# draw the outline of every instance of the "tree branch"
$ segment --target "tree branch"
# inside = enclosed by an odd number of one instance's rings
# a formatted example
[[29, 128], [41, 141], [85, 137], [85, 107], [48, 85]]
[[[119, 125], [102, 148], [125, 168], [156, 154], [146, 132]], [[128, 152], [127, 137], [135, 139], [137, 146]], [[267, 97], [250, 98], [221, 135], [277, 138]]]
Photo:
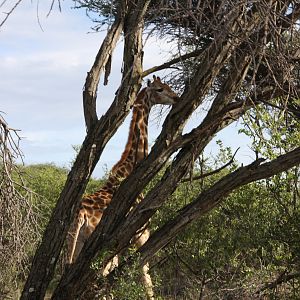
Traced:
[[[114, 133], [117, 128], [116, 125], [117, 124], [124, 119], [125, 110], [120, 112], [121, 105], [126, 105], [126, 110], [128, 113], [130, 104], [132, 103], [140, 86], [142, 69], [142, 39], [143, 24], [142, 19], [151, 0], [141, 0], [136, 3], [136, 12], [129, 9], [128, 13], [125, 17], [124, 32], [125, 37], [124, 50], [124, 58], [123, 63], [124, 71], [121, 85], [117, 92], [116, 97], [112, 105], [106, 114], [108, 123], [106, 127], [102, 126], [102, 133], [105, 133], [110, 136]], [[83, 291], [84, 285], [74, 283], [70, 285], [70, 281], [81, 282], [86, 280], [87, 275], [87, 271], [90, 265], [87, 261], [86, 257], [82, 258], [82, 255], [89, 255], [89, 262], [92, 258], [91, 253], [97, 245], [93, 244], [88, 251], [82, 250], [74, 265], [80, 265], [80, 272], [76, 272], [73, 266], [63, 275], [53, 295], [53, 299], [74, 299], [73, 295], [78, 295]], [[99, 151], [102, 152], [103, 148], [98, 148], [98, 144], [103, 138], [98, 127], [102, 124], [102, 117], [98, 122], [96, 126], [97, 139], [96, 148], [94, 151], [95, 158], [99, 156]], [[91, 168], [93, 169], [97, 160], [96, 161], [92, 155], [92, 163]], [[114, 127], [110, 126], [115, 123]], [[103, 142], [100, 146], [103, 147]]]
[[226, 164], [219, 168], [210, 172], [206, 173], [190, 178], [184, 178], [180, 181], [183, 183], [184, 182], [189, 182], [202, 179], [218, 173], [227, 167], [234, 162], [234, 158], [240, 148], [240, 146], [235, 152], [232, 157]]
[[177, 216], [172, 219], [165, 224], [151, 236], [147, 242], [139, 249], [142, 259], [142, 264], [149, 260], [154, 254], [170, 242], [170, 240], [174, 237], [191, 222], [207, 213], [222, 201], [227, 196], [236, 189], [251, 182], [266, 178], [287, 170], [300, 163], [300, 146], [294, 150], [275, 159], [270, 162], [262, 164], [263, 159], [260, 159], [245, 167], [241, 167], [235, 171], [225, 176], [211, 187], [200, 194], [193, 202], [186, 206], [178, 212]]
[[[5, 22], [6, 22], [9, 17], [17, 7], [22, 1], [23, 0], [18, 0], [10, 10], [6, 13], [5, 13], [6, 15], [4, 19], [0, 22], [0, 28], [2, 27]], [[6, 1], [6, 0], [2, 2], [0, 6], [1, 7]]]
[[300, 272], [294, 272], [287, 274], [287, 270], [286, 270], [280, 274], [279, 275], [274, 281], [266, 283], [255, 292], [255, 294], [260, 294], [266, 290], [269, 289], [273, 289], [277, 287], [277, 286], [281, 284], [286, 283], [289, 281], [300, 277]]
[[196, 50], [191, 52], [184, 55], [182, 55], [167, 62], [157, 66], [152, 67], [146, 70], [142, 73], [142, 77], [144, 77], [148, 76], [148, 75], [161, 70], [169, 68], [175, 64], [182, 62], [190, 58], [196, 57], [201, 55], [202, 54], [204, 50], [202, 49], [198, 49]]
[[119, 12], [119, 15], [114, 22], [108, 32], [97, 54], [93, 65], [91, 69], [88, 73], [86, 79], [83, 92], [83, 102], [84, 114], [87, 131], [98, 121], [96, 109], [97, 88], [99, 83], [101, 72], [106, 68], [106, 75], [105, 80], [108, 80], [107, 76], [108, 72], [106, 67], [107, 63], [110, 63], [110, 58], [118, 40], [123, 29], [124, 23], [124, 17], [121, 17], [121, 12]]

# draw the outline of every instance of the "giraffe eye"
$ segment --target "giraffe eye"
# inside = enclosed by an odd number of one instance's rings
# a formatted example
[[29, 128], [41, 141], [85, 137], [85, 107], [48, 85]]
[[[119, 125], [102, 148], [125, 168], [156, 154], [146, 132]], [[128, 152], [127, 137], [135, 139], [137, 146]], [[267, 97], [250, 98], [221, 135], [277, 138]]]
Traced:
[[160, 89], [156, 89], [156, 91], [160, 93], [161, 92], [163, 92], [163, 89], [161, 87]]

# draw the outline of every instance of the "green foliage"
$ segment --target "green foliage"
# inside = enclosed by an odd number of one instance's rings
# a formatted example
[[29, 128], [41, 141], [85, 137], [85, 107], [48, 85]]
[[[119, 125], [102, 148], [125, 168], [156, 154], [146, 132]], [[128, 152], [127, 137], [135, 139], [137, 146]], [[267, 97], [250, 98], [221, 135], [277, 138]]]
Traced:
[[34, 200], [34, 205], [43, 225], [43, 228], [46, 224], [48, 219], [64, 185], [65, 181], [67, 177], [67, 169], [58, 167], [53, 164], [37, 164], [35, 165], [30, 165], [23, 168], [24, 177], [27, 182], [30, 189], [37, 195]]
[[[249, 112], [244, 117], [244, 128], [239, 130], [253, 139], [252, 148], [255, 152], [260, 154], [269, 159], [273, 159], [279, 155], [293, 149], [299, 145], [300, 135], [300, 122], [289, 114], [277, 109], [261, 106], [257, 106], [256, 108]], [[277, 99], [274, 105], [282, 105], [281, 102], [285, 99]]]
[[[272, 196], [263, 182], [249, 185], [242, 188], [230, 196], [228, 200], [219, 207], [193, 224], [178, 236], [177, 240], [170, 244], [160, 256], [162, 263], [157, 270], [162, 278], [162, 282], [170, 284], [169, 289], [183, 295], [193, 294], [192, 300], [202, 287], [208, 297], [220, 297], [226, 295], [235, 299], [252, 296], [265, 282], [274, 280], [279, 273], [287, 269], [291, 270], [300, 266], [299, 247], [300, 242], [299, 211], [299, 205], [292, 215], [282, 214], [282, 207]], [[193, 190], [189, 189], [189, 195], [184, 191], [185, 197], [172, 198], [172, 207], [183, 205], [181, 201], [187, 201], [187, 197], [193, 200]], [[287, 283], [285, 290], [292, 289], [299, 298], [299, 294]], [[291, 209], [286, 203], [285, 207]], [[160, 223], [162, 218], [160, 213]]]
[[[193, 299], [202, 297], [212, 299], [250, 299], [263, 296], [273, 299], [300, 299], [300, 275], [292, 281], [276, 285], [272, 288], [263, 290], [264, 285], [269, 282], [273, 282], [283, 273], [297, 273], [300, 267], [300, 241], [299, 168], [295, 168], [287, 172], [277, 175], [272, 178], [244, 186], [233, 193], [218, 207], [192, 224], [161, 252], [154, 262], [154, 268], [151, 272], [156, 272], [164, 284], [157, 290], [157, 294], [170, 299], [176, 295], [177, 299]], [[221, 172], [202, 180], [182, 184], [175, 192], [172, 197], [153, 219], [151, 225], [156, 229], [185, 205], [194, 200], [197, 195], [227, 173], [235, 169], [238, 164], [233, 164]], [[202, 159], [205, 163], [196, 165], [195, 175], [205, 173], [217, 168], [229, 160], [232, 155], [230, 149], [223, 147], [222, 142], [218, 142], [220, 152], [216, 159], [210, 159], [211, 165], [207, 159]], [[290, 147], [298, 142], [290, 136], [291, 140]], [[268, 141], [270, 149], [273, 142], [271, 137]]]
[[[39, 216], [42, 227], [43, 228], [46, 224], [57, 201], [64, 186], [69, 170], [65, 168], [57, 166], [53, 164], [36, 164], [23, 167], [22, 170], [23, 174], [28, 186], [36, 195], [33, 199], [36, 212]], [[86, 191], [88, 193], [95, 192], [93, 191], [97, 190], [102, 183], [102, 181], [91, 178], [88, 184]]]
[[[154, 258], [150, 272], [155, 285], [157, 299], [193, 299], [197, 298], [222, 299], [238, 299], [258, 297], [260, 293], [254, 294], [268, 282], [274, 282], [280, 274], [296, 272], [300, 267], [300, 231], [299, 180], [300, 172], [298, 167], [287, 172], [277, 175], [272, 178], [245, 186], [234, 192], [218, 207], [192, 224]], [[51, 164], [27, 166], [23, 170], [31, 187], [39, 196], [34, 201], [44, 225], [54, 206], [67, 177], [68, 170]], [[182, 183], [162, 209], [152, 218], [151, 224], [152, 232], [158, 228], [165, 222], [177, 214], [178, 210], [195, 199], [197, 195], [228, 173], [235, 170], [239, 164], [235, 162], [218, 173], [200, 180]], [[293, 129], [288, 132], [281, 126], [276, 128], [285, 139], [280, 139], [278, 134], [273, 134], [271, 119], [268, 114], [261, 120], [261, 128], [257, 127], [257, 132], [263, 132], [265, 139], [258, 140], [258, 135], [245, 129], [245, 133], [255, 138], [254, 149], [269, 159], [273, 158], [275, 151], [270, 151], [273, 147], [283, 152], [288, 150], [296, 145], [299, 132]], [[143, 299], [145, 292], [140, 280], [140, 269], [136, 264], [119, 277], [111, 293], [118, 299], [128, 299], [132, 300]], [[223, 146], [222, 141], [218, 141], [219, 153], [215, 158], [201, 158], [195, 162], [194, 176], [207, 173], [222, 166], [232, 158], [232, 149]], [[269, 289], [262, 290], [260, 294], [271, 299], [300, 299], [299, 279], [295, 279]], [[100, 187], [103, 181], [91, 179], [87, 188], [89, 194]], [[163, 171], [148, 185], [149, 190], [159, 181]], [[262, 130], [268, 122], [270, 130]], [[293, 123], [294, 128], [299, 125]]]
[[[134, 264], [130, 269], [126, 268], [122, 276], [118, 276], [116, 283], [114, 286], [113, 293], [115, 298], [118, 299], [123, 299], [134, 300], [143, 299], [145, 295], [144, 287], [143, 286], [140, 279], [141, 275], [141, 268], [137, 265]], [[134, 260], [138, 262], [138, 259]]]

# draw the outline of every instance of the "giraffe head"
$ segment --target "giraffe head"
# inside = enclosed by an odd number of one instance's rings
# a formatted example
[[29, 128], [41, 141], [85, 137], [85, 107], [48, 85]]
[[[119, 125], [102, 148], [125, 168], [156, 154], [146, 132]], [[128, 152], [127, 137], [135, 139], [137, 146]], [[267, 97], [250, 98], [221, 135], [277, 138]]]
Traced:
[[170, 88], [170, 86], [162, 82], [161, 81], [160, 77], [156, 77], [154, 74], [153, 79], [153, 81], [148, 80], [147, 89], [146, 87], [146, 92], [148, 95], [149, 99], [151, 99], [152, 104], [169, 104], [171, 105], [175, 103], [179, 100], [179, 96]]

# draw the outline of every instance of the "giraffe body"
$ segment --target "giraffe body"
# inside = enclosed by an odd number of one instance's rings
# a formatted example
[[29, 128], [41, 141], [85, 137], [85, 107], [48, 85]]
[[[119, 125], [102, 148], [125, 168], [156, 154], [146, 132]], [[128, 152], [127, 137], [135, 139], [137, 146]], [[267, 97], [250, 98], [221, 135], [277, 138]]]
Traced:
[[[104, 211], [111, 201], [114, 193], [117, 189], [122, 181], [131, 173], [135, 165], [148, 155], [148, 119], [151, 107], [155, 104], [173, 104], [178, 100], [178, 96], [173, 92], [169, 86], [161, 82], [160, 78], [154, 76], [154, 82], [148, 82], [148, 86], [140, 91], [133, 106], [133, 110], [128, 139], [123, 153], [120, 160], [114, 165], [106, 182], [99, 190], [92, 194], [84, 196], [80, 204], [78, 212], [69, 232], [67, 242], [68, 247], [67, 254], [67, 263], [71, 264], [76, 260], [85, 242], [99, 223]], [[149, 267], [147, 263], [143, 268], [143, 276], [142, 280], [145, 287], [148, 299], [153, 299], [152, 284], [150, 276], [148, 272]], [[135, 240], [135, 244], [139, 247], [143, 245], [147, 240], [149, 236], [149, 230], [146, 228]], [[105, 277], [117, 263], [116, 258], [102, 270]]]

